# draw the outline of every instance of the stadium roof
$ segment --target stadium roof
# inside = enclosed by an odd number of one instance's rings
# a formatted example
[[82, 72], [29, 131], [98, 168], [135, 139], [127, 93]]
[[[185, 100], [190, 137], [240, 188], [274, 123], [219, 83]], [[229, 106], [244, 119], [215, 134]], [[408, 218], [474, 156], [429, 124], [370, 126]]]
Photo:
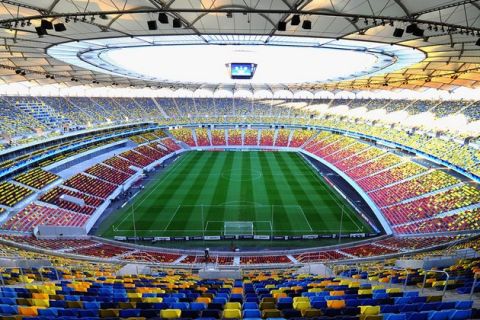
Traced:
[[[65, 0], [2, 0], [0, 8], [0, 34], [2, 38], [0, 80], [9, 83], [30, 81], [36, 85], [59, 84], [63, 86], [135, 86], [139, 87], [205, 89], [216, 90], [226, 88], [221, 84], [208, 84], [128, 77], [105, 71], [72, 64], [67, 60], [52, 57], [49, 48], [56, 48], [61, 44], [84, 43], [86, 47], [80, 47], [81, 52], [96, 47], [104, 47], [130, 39], [150, 45], [155, 44], [152, 36], [189, 36], [205, 44], [211, 43], [213, 37], [222, 40], [243, 36], [267, 44], [281, 37], [298, 37], [326, 39], [330, 41], [348, 41], [363, 42], [419, 49], [426, 55], [419, 62], [362, 76], [326, 82], [314, 82], [310, 81], [285, 84], [230, 84], [227, 88], [231, 90], [307, 90], [315, 92], [321, 90], [359, 90], [403, 88], [408, 89], [428, 88], [451, 90], [460, 87], [476, 88], [480, 79], [480, 47], [476, 45], [480, 35], [480, 1], [394, 0], [225, 0], [91, 0], [87, 1]], [[159, 13], [166, 14], [169, 23], [159, 22]], [[156, 21], [156, 30], [149, 30], [147, 21]], [[404, 29], [402, 37], [393, 36], [394, 29]], [[297, 14], [301, 20], [299, 24], [291, 24]], [[285, 56], [285, 60], [302, 59], [298, 56]], [[279, 31], [278, 26], [285, 22], [285, 31]], [[303, 23], [308, 20], [311, 24], [311, 29]], [[50, 29], [50, 21], [57, 30]]]

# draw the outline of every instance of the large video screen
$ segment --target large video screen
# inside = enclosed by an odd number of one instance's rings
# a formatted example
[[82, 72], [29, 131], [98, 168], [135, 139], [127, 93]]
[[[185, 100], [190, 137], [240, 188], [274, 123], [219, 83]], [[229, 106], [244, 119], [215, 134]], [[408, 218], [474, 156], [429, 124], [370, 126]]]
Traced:
[[255, 71], [256, 65], [252, 63], [231, 63], [230, 65], [231, 77], [233, 79], [251, 79], [253, 76]]

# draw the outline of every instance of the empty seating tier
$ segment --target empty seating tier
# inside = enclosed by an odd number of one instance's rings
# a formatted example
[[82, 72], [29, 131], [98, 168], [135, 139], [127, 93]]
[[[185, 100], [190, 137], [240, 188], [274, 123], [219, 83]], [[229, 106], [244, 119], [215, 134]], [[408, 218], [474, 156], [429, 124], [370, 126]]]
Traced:
[[15, 177], [14, 180], [27, 186], [38, 189], [41, 189], [46, 186], [60, 178], [54, 174], [41, 169], [42, 168], [36, 168], [23, 174], [21, 174]]

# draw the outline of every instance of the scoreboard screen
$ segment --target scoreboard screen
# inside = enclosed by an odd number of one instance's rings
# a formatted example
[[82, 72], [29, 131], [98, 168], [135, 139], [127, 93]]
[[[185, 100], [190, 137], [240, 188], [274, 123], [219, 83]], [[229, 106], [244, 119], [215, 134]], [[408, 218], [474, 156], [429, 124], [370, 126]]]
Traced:
[[231, 63], [230, 66], [230, 70], [231, 78], [234, 79], [251, 79], [253, 76], [255, 72], [256, 68], [256, 64], [250, 63]]

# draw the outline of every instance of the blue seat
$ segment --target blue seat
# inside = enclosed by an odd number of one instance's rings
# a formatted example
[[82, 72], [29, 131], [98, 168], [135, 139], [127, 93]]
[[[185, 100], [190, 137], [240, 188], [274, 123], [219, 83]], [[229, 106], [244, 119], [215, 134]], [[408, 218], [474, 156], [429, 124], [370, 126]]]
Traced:
[[39, 309], [38, 310], [38, 314], [39, 316], [54, 317], [58, 316], [58, 310], [57, 308], [53, 308], [49, 307], [51, 308]]
[[399, 305], [399, 311], [403, 313], [408, 312], [415, 312], [419, 311], [419, 305], [417, 304], [402, 304], [404, 305]]
[[373, 293], [373, 299], [388, 299], [389, 297], [388, 293], [384, 293], [380, 292], [382, 293]]
[[92, 318], [97, 317], [99, 316], [99, 312], [98, 309], [93, 309], [83, 310], [79, 309], [78, 312], [79, 317], [84, 318]]
[[190, 308], [189, 303], [183, 302], [179, 302], [177, 303], [172, 303], [170, 306], [171, 309], [179, 309], [183, 311], [184, 310], [189, 310]]
[[167, 297], [163, 299], [163, 303], [172, 304], [170, 303], [175, 303], [179, 302], [179, 298], [173, 297]]
[[471, 309], [473, 305], [473, 301], [470, 301], [466, 300], [468, 301], [457, 301], [455, 306], [455, 310], [456, 309], [464, 310]]
[[429, 316], [428, 312], [408, 312], [404, 314], [407, 316], [407, 320], [428, 320], [428, 316]]
[[[293, 303], [293, 298], [291, 297], [280, 297], [277, 301], [277, 302], [284, 303]], [[310, 300], [311, 302], [311, 299]]]
[[70, 316], [74, 317], [78, 316], [78, 309], [58, 309], [58, 315], [61, 316]]
[[100, 303], [95, 301], [89, 301], [91, 302], [85, 301], [87, 302], [83, 302], [83, 308], [86, 309], [100, 309]]
[[417, 291], [405, 291], [404, 293], [403, 291], [403, 296], [406, 297], [417, 297], [419, 296], [419, 292]]
[[257, 309], [245, 309], [243, 312], [242, 317], [245, 318], [261, 318], [261, 311]]
[[53, 300], [51, 301], [50, 302], [50, 307], [65, 308], [66, 306], [66, 301], [60, 300]]
[[361, 300], [360, 302], [360, 299], [356, 300], [351, 299], [353, 300], [346, 300], [345, 302], [347, 307], [357, 307], [363, 304]]
[[428, 319], [431, 320], [448, 320], [450, 315], [450, 313], [448, 310], [445, 310], [441, 311], [434, 311], [428, 312], [429, 316]]
[[463, 320], [470, 319], [472, 316], [472, 310], [451, 310], [454, 311], [450, 313], [449, 320]]
[[1, 305], [0, 306], [0, 311], [2, 314], [9, 315], [14, 315], [18, 313], [16, 305], [9, 305], [3, 304]]
[[245, 310], [250, 309], [248, 310], [254, 309], [258, 309], [259, 306], [258, 305], [256, 302], [245, 302], [244, 304], [243, 302], [242, 309]]
[[397, 305], [403, 305], [411, 303], [411, 298], [409, 297], [394, 297], [393, 300], [394, 298], [394, 303]]
[[448, 302], [441, 302], [439, 305], [439, 309], [437, 310], [448, 310], [455, 309], [456, 302], [454, 301], [450, 301]]
[[430, 311], [439, 310], [441, 303], [437, 302], [433, 303], [424, 303], [420, 305], [419, 311]]
[[405, 320], [407, 319], [406, 314], [402, 314], [388, 313], [383, 313], [382, 311], [383, 315], [383, 320]]
[[136, 317], [140, 317], [141, 311], [140, 309], [124, 309], [120, 310], [119, 316], [122, 318]]
[[311, 303], [311, 307], [317, 309], [324, 309], [328, 306], [327, 305], [326, 301], [314, 301], [316, 302]]
[[0, 304], [14, 305], [18, 304], [16, 302], [16, 299], [12, 298], [2, 297], [4, 298], [0, 298]]
[[204, 303], [197, 302], [193, 302], [191, 303], [190, 304], [190, 310], [197, 311], [201, 311], [207, 309], [207, 305]]
[[309, 297], [309, 299], [311, 303], [319, 301], [324, 302], [325, 300], [325, 298], [324, 297], [316, 296], [313, 296]]
[[228, 301], [229, 300], [225, 297], [215, 297], [214, 299], [213, 297], [212, 303], [222, 304], [223, 305], [227, 303]]

